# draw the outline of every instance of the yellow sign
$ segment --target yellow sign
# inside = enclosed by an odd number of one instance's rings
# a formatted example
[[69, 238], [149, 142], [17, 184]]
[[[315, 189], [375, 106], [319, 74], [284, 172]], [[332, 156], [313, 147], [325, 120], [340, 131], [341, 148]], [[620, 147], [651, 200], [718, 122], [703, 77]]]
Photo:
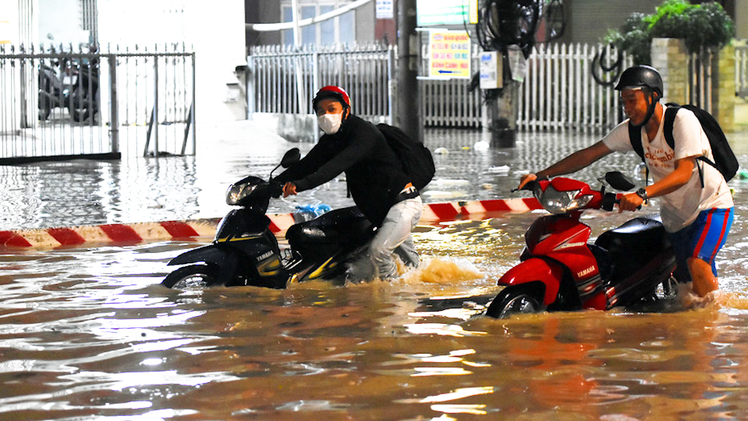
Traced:
[[477, 24], [478, 22], [479, 9], [478, 0], [470, 0], [469, 5], [468, 16], [469, 14], [469, 20], [470, 24]]
[[0, 44], [9, 44], [11, 43], [10, 38], [10, 22], [8, 21], [0, 20]]
[[470, 68], [471, 60], [471, 44], [469, 36], [466, 31], [434, 31], [430, 33], [429, 58], [429, 77], [452, 78], [471, 78]]

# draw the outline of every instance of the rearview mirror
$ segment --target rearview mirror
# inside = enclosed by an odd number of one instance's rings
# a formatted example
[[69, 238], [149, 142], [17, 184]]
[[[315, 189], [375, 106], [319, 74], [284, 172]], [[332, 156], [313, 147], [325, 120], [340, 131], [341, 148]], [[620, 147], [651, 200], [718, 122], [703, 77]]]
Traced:
[[619, 171], [606, 172], [605, 179], [606, 183], [615, 189], [621, 191], [628, 191], [636, 187], [632, 180]]
[[300, 153], [299, 148], [294, 148], [287, 151], [283, 157], [280, 164], [283, 168], [287, 168], [295, 164], [300, 161]]

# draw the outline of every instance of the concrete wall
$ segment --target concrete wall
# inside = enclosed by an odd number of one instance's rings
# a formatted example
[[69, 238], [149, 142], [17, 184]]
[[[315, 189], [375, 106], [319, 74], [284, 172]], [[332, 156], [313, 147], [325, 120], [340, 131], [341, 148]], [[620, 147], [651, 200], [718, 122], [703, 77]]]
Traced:
[[737, 0], [735, 6], [735, 18], [736, 38], [741, 39], [748, 39], [748, 1], [742, 0]]
[[655, 12], [655, 6], [659, 5], [662, 1], [642, 0], [607, 0], [603, 3], [599, 0], [566, 0], [565, 4], [568, 20], [567, 30], [571, 35], [570, 39], [566, 38], [564, 42], [578, 42], [597, 43], [607, 33], [608, 29], [619, 29], [633, 12], [639, 12], [650, 14]]
[[376, 2], [373, 0], [371, 2], [357, 9], [355, 13], [356, 19], [355, 18], [356, 41], [359, 43], [369, 43], [375, 41], [376, 30], [375, 29], [376, 21], [375, 17], [376, 11], [375, 7]]
[[[686, 104], [690, 102], [688, 96], [688, 56], [684, 41], [680, 39], [666, 39], [661, 38], [653, 40], [651, 53], [654, 67], [657, 68], [663, 78], [664, 86], [663, 103], [674, 102], [681, 104]], [[724, 131], [729, 132], [735, 130], [735, 94], [736, 90], [735, 77], [735, 51], [733, 46], [727, 46], [716, 55], [717, 59], [712, 69], [713, 82], [712, 87], [712, 114], [717, 120]]]

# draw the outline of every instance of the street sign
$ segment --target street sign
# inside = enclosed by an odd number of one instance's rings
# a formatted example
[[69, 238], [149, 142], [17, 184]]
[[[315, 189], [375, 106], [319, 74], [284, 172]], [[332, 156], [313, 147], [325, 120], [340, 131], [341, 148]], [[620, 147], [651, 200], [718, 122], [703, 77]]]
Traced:
[[376, 19], [393, 19], [394, 15], [394, 11], [393, 0], [376, 0]]
[[429, 54], [429, 77], [446, 78], [470, 78], [471, 48], [470, 38], [466, 31], [430, 31]]
[[480, 89], [498, 89], [503, 87], [503, 62], [502, 57], [498, 51], [487, 51], [480, 54]]

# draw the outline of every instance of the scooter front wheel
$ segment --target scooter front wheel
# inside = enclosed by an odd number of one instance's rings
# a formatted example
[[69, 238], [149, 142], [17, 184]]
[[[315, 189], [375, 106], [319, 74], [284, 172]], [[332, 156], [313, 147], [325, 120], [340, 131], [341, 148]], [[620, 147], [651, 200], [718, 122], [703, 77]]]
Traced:
[[169, 274], [160, 284], [168, 288], [183, 289], [199, 289], [208, 287], [217, 283], [218, 275], [218, 268], [212, 265], [198, 264], [185, 266], [178, 269]]
[[487, 310], [486, 315], [496, 318], [507, 318], [515, 314], [530, 313], [536, 313], [542, 310], [541, 303], [535, 288], [531, 285], [514, 285], [507, 287], [498, 294]]

